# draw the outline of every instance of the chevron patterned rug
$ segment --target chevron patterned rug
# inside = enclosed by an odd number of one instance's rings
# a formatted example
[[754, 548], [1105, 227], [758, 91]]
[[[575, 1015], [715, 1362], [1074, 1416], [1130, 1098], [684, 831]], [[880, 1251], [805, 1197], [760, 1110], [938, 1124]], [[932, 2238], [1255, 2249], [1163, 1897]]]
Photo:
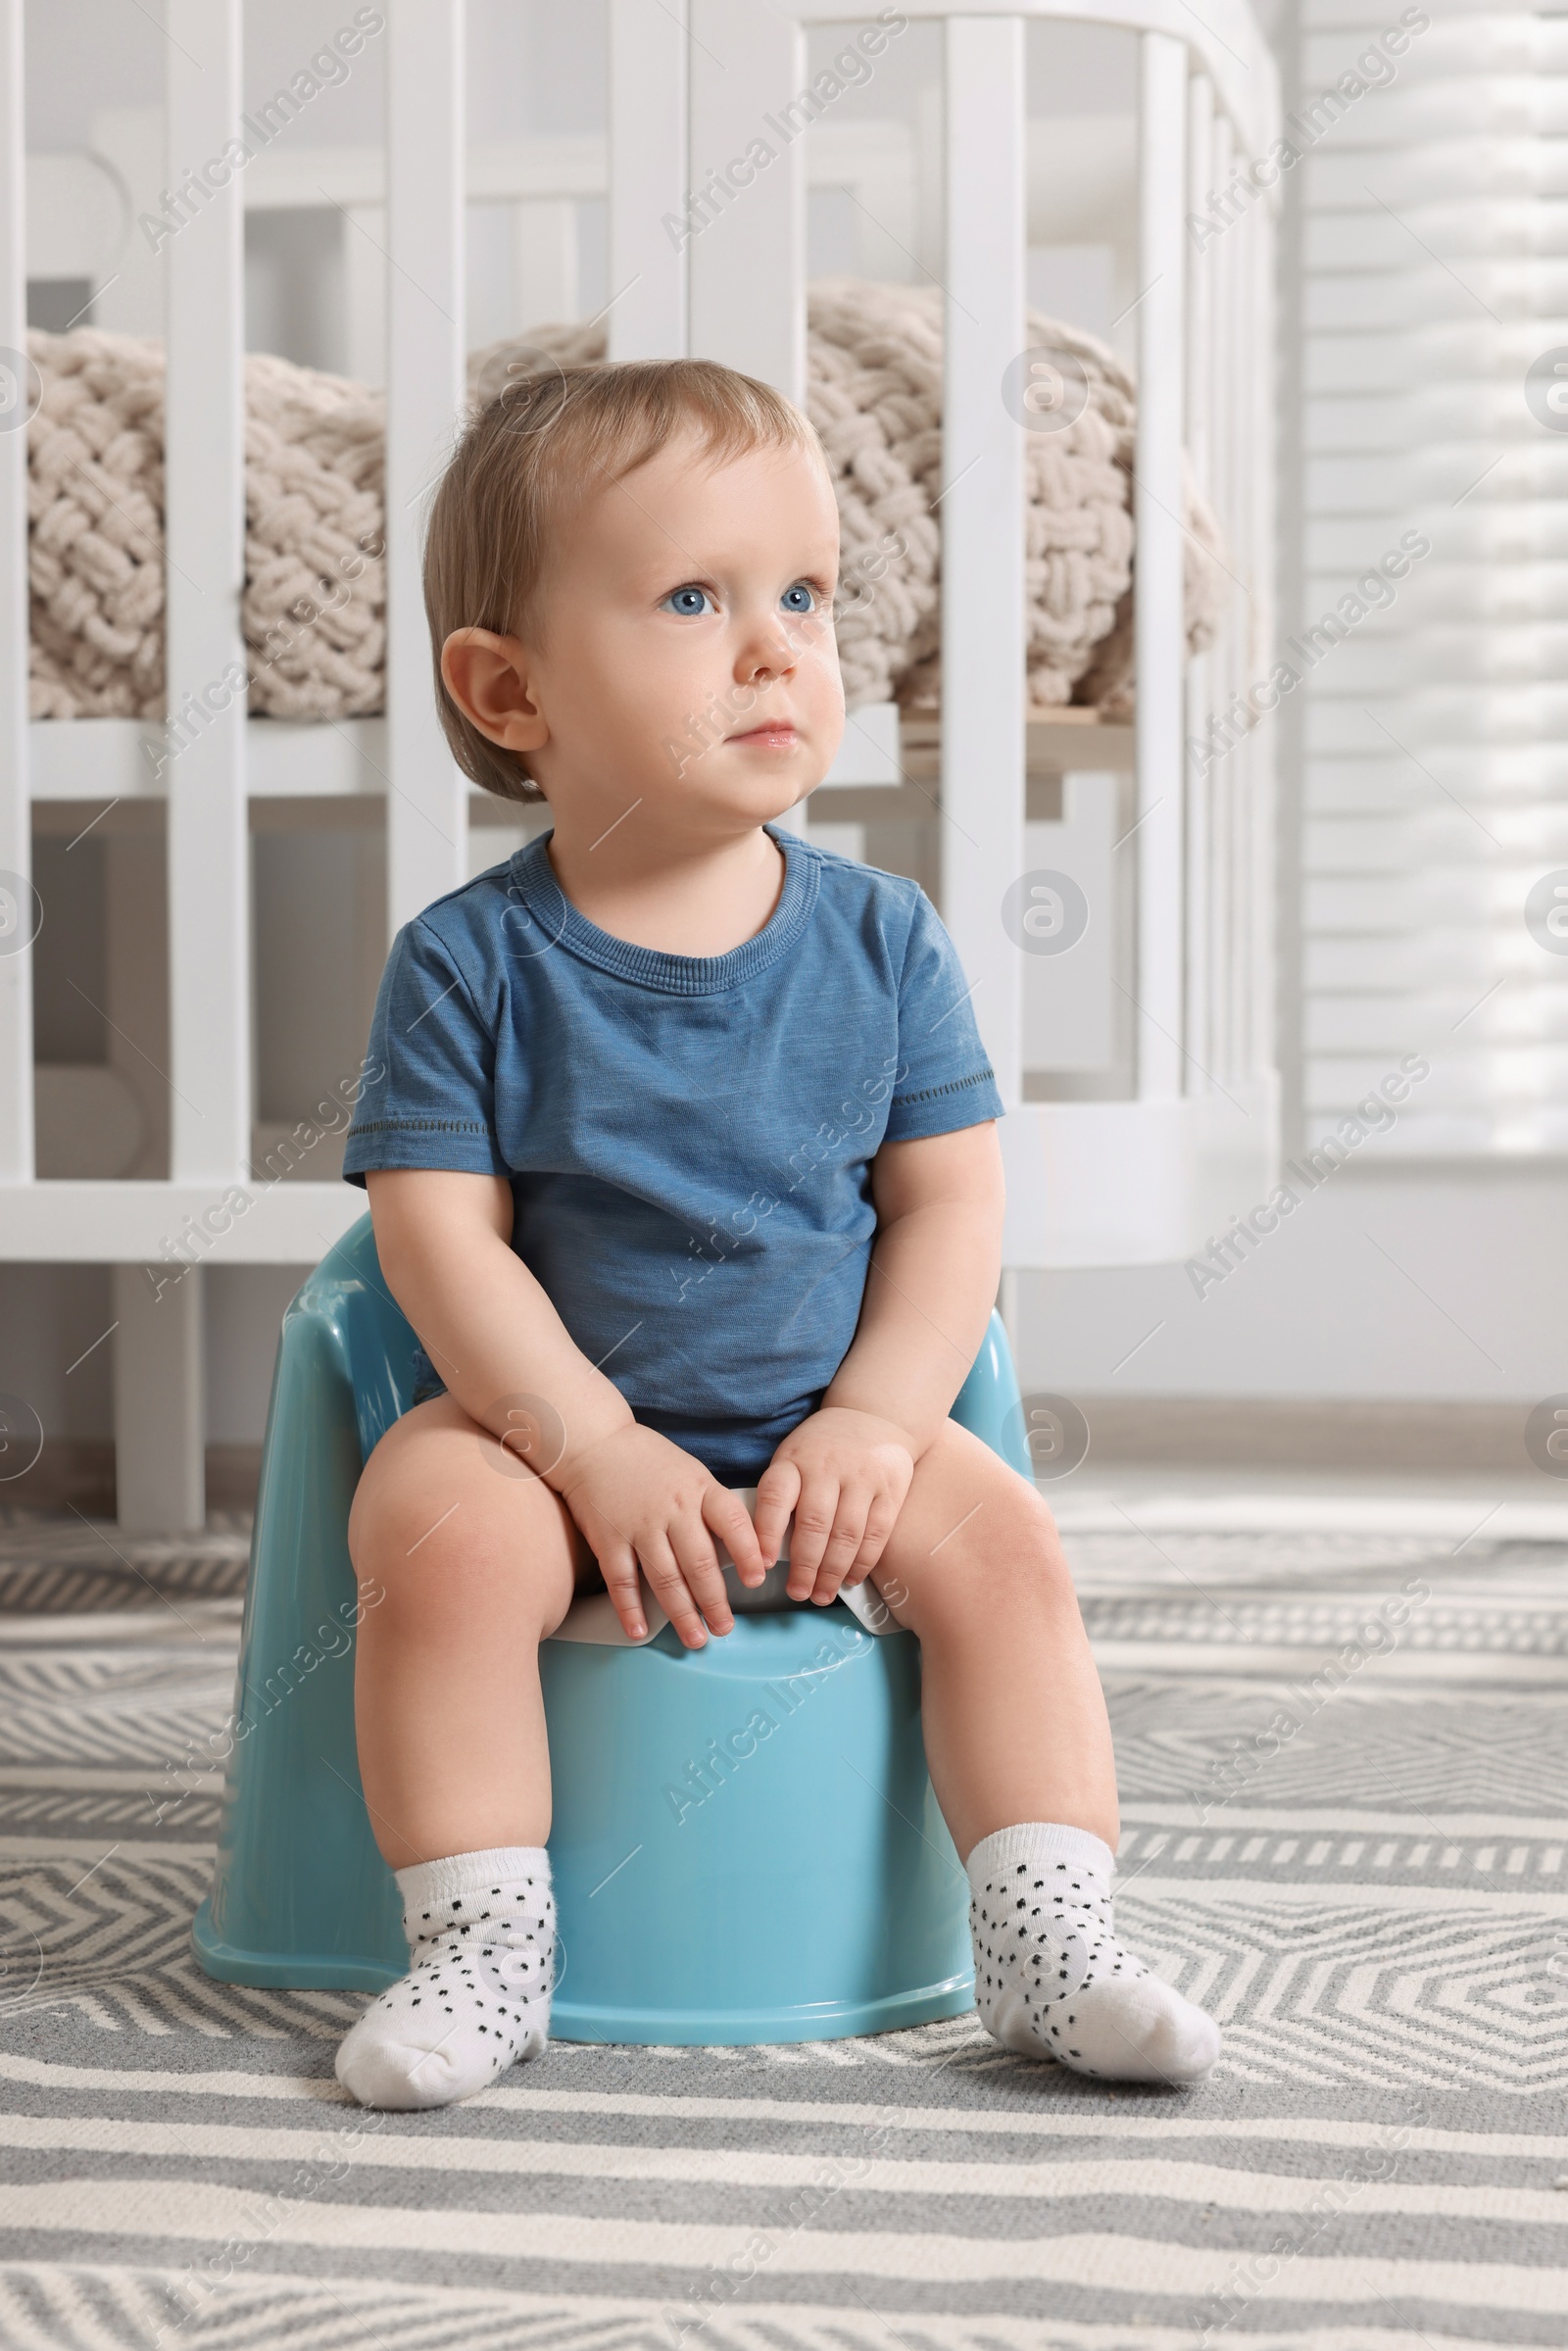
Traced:
[[228, 1712], [245, 1567], [246, 1528], [221, 1522], [197, 1546], [121, 1538], [115, 1529], [18, 1517], [0, 1523], [0, 2346], [5, 2351], [1429, 2351], [1568, 2340], [1568, 1549], [1552, 1544], [1373, 1535], [1078, 1534], [1071, 1546], [1117, 1730], [1125, 1817], [1118, 1911], [1137, 1946], [1224, 2024], [1222, 2066], [1193, 2092], [1119, 2091], [999, 2052], [972, 2019], [875, 2039], [732, 2051], [557, 2046], [464, 2107], [416, 2116], [368, 2116], [345, 2104], [330, 2072], [334, 2044], [362, 1998], [220, 1987], [195, 1971], [186, 1938], [217, 1828], [218, 1781], [181, 1765]]

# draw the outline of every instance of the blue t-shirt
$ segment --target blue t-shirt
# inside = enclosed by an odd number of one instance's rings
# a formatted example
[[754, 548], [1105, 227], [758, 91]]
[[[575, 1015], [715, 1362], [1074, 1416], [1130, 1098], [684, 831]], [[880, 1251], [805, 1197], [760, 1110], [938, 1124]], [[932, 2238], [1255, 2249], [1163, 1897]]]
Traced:
[[883, 1141], [921, 1138], [1001, 1117], [1004, 1106], [977, 1031], [956, 951], [918, 884], [825, 851], [770, 823], [787, 864], [780, 899], [762, 931], [725, 955], [694, 957], [628, 944], [591, 923], [561, 893], [543, 837], [428, 907], [397, 934], [377, 994], [367, 1082], [348, 1136], [343, 1172], [363, 1185], [365, 1170], [425, 1168], [506, 1175], [514, 1193], [513, 1247], [546, 1291], [576, 1346], [616, 1384], [638, 1420], [672, 1437], [729, 1486], [755, 1485], [782, 1438], [817, 1406], [856, 1335], [876, 1223], [868, 1165]]

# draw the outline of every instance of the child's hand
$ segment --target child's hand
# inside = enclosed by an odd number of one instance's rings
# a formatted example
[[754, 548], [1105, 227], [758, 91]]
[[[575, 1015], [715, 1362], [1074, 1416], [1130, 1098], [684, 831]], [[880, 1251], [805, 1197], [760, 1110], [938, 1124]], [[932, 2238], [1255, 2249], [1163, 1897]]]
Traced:
[[912, 1480], [914, 1463], [907, 1433], [893, 1423], [851, 1408], [834, 1406], [814, 1412], [781, 1443], [757, 1488], [756, 1536], [765, 1567], [774, 1561], [792, 1508], [794, 1521], [787, 1591], [791, 1598], [827, 1605], [842, 1588], [857, 1587], [876, 1564], [898, 1519]]
[[706, 1643], [705, 1618], [715, 1635], [725, 1635], [734, 1627], [712, 1536], [721, 1535], [745, 1585], [760, 1585], [766, 1571], [750, 1516], [736, 1493], [720, 1484], [699, 1461], [661, 1434], [632, 1422], [593, 1445], [558, 1488], [598, 1560], [617, 1616], [629, 1637], [640, 1641], [646, 1633], [637, 1573], [638, 1563], [684, 1644], [695, 1649]]

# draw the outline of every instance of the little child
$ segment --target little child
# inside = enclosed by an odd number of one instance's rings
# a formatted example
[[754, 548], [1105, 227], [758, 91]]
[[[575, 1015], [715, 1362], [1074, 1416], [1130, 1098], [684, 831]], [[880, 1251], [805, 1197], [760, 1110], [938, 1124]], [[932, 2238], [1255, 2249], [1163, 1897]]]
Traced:
[[337, 2077], [367, 2106], [422, 2108], [467, 2097], [547, 2045], [553, 1960], [549, 1760], [536, 1653], [580, 1592], [607, 1588], [628, 1639], [647, 1636], [645, 1582], [688, 1648], [732, 1630], [715, 1537], [749, 1588], [761, 1583], [790, 1529], [788, 1596], [823, 1606], [867, 1579], [922, 1646], [922, 1731], [935, 1793], [970, 1881], [979, 2015], [1005, 2047], [1108, 2079], [1192, 2082], [1213, 2064], [1217, 2029], [1117, 1940], [1109, 1891], [1118, 1819], [1106, 1710], [1052, 1519], [1032, 1485], [948, 1414], [981, 1344], [999, 1281], [1004, 1201], [997, 1093], [952, 942], [917, 884], [806, 844], [776, 821], [824, 778], [846, 722], [832, 623], [840, 534], [830, 474], [809, 422], [767, 385], [693, 360], [572, 367], [509, 391], [473, 420], [435, 498], [424, 573], [443, 722], [460, 765], [486, 790], [550, 806], [553, 830], [405, 925], [392, 947], [373, 1016], [372, 1066], [348, 1141], [345, 1173], [368, 1189], [382, 1275], [421, 1340], [414, 1402], [365, 1465], [348, 1537], [357, 1575], [385, 1591], [360, 1624], [355, 1699], [363, 1785], [380, 1851], [398, 1875], [413, 1967], [346, 2034]]

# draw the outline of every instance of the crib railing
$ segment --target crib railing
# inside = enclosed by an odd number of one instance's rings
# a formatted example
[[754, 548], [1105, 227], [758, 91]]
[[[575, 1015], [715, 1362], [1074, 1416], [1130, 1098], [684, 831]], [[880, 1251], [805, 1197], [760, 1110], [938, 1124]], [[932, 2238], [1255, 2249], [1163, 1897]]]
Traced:
[[[972, 1002], [1007, 1105], [1008, 1268], [1179, 1259], [1268, 1187], [1274, 1156], [1269, 729], [1234, 723], [1222, 754], [1210, 723], [1265, 676], [1271, 640], [1271, 199], [1245, 171], [1277, 137], [1276, 73], [1241, 0], [1212, 0], [1200, 16], [1174, 0], [1035, 0], [1014, 9], [907, 0], [904, 17], [940, 20], [945, 50], [946, 335], [940, 905], [972, 983]], [[200, 1274], [205, 1263], [311, 1263], [364, 1204], [340, 1183], [254, 1178], [248, 806], [279, 736], [221, 682], [243, 659], [243, 172], [219, 173], [166, 248], [168, 705], [187, 716], [190, 748], [131, 790], [167, 796], [171, 1149], [168, 1180], [37, 1181], [34, 1174], [29, 822], [34, 799], [92, 791], [54, 745], [79, 721], [28, 729], [24, 431], [0, 430], [0, 1258], [112, 1264], [121, 1512], [127, 1524], [187, 1526], [202, 1516]], [[1025, 686], [1024, 438], [1001, 387], [1023, 357], [1027, 195], [1024, 52], [1026, 21], [1047, 15], [1126, 26], [1140, 41], [1136, 682], [1132, 819], [1113, 856], [1134, 862], [1132, 947], [1119, 981], [1135, 1040], [1134, 1077], [1123, 1100], [1032, 1100], [1025, 1067], [1025, 991], [1042, 977], [1001, 915], [1004, 893], [1030, 869]], [[847, 22], [842, 0], [610, 0], [609, 332], [612, 358], [702, 353], [805, 395], [807, 139], [795, 136], [682, 246], [665, 222], [808, 84], [808, 29]], [[421, 506], [450, 443], [464, 382], [463, 0], [382, 0], [386, 56], [387, 710], [384, 727], [320, 747], [307, 790], [384, 795], [389, 928], [466, 878], [468, 795], [435, 724], [419, 577]], [[240, 118], [241, 0], [165, 0], [169, 185], [224, 149]], [[22, 0], [0, 0], [0, 367], [25, 346]], [[1217, 515], [1233, 589], [1216, 643], [1190, 662], [1184, 623], [1184, 451], [1192, 478]], [[1082, 726], [1054, 757], [1087, 790], [1114, 792], [1124, 731]]]

